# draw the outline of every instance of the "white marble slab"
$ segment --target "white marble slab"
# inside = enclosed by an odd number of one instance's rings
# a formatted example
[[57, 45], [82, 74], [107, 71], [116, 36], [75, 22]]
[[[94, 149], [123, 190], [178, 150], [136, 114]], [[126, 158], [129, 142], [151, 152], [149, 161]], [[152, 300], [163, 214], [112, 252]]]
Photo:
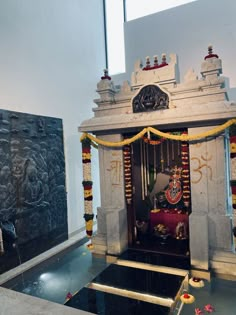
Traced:
[[42, 315], [80, 315], [93, 314], [87, 312], [62, 305], [27, 295], [7, 289], [0, 287], [0, 315]]

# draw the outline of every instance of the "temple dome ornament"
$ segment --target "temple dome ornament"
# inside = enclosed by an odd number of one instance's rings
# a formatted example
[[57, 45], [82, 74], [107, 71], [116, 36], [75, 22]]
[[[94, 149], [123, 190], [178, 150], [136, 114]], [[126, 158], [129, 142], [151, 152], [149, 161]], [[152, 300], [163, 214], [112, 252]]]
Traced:
[[134, 97], [132, 102], [133, 110], [134, 113], [152, 111], [158, 110], [165, 109], [169, 108], [169, 96], [158, 87], [159, 86], [153, 85], [148, 85], [141, 88], [141, 89], [138, 94]]

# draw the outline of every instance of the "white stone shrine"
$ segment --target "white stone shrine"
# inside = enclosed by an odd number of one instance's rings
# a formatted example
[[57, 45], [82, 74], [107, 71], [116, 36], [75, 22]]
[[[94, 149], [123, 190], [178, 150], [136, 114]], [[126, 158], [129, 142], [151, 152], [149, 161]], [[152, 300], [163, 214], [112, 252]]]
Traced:
[[[140, 60], [136, 61], [131, 78], [131, 83], [125, 81], [122, 86], [116, 86], [107, 74], [97, 83], [97, 91], [100, 97], [94, 101], [98, 107], [93, 109], [94, 117], [83, 122], [79, 127], [79, 131], [95, 134], [97, 138], [105, 141], [116, 142], [123, 140], [123, 135], [132, 132], [136, 133], [146, 127], [151, 126], [161, 131], [183, 128], [187, 129], [188, 135], [200, 134], [219, 126], [231, 119], [236, 117], [236, 103], [228, 100], [223, 77], [221, 59], [210, 51], [208, 55], [201, 64], [201, 78], [196, 75], [193, 70], [189, 70], [180, 84], [178, 80], [179, 69], [176, 54], [170, 54], [167, 65], [160, 67], [142, 68]], [[189, 245], [191, 268], [195, 270], [212, 271], [218, 274], [236, 276], [236, 256], [234, 248], [232, 229], [235, 218], [232, 208], [232, 202], [230, 186], [229, 137], [226, 128], [224, 132], [202, 140], [189, 142], [189, 159], [191, 202], [191, 212], [189, 216]], [[120, 255], [128, 246], [128, 233], [127, 208], [125, 189], [123, 148], [109, 147], [98, 145], [99, 159], [101, 205], [97, 211], [97, 232], [92, 240], [94, 247], [94, 253], [106, 255]], [[164, 108], [159, 101], [152, 110], [141, 108], [136, 113], [134, 101], [137, 96], [149, 86], [154, 86], [161, 93], [168, 97], [168, 104]]]

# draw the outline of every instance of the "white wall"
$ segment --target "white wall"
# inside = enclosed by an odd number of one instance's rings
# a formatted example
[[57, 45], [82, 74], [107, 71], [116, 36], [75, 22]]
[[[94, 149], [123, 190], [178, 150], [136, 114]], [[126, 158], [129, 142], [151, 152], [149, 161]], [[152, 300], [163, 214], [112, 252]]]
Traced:
[[[80, 135], [77, 128], [83, 120], [92, 116], [93, 99], [97, 96], [95, 92], [96, 84], [99, 80], [105, 65], [104, 37], [102, 0], [0, 0], [0, 108], [10, 110], [55, 117], [63, 118], [66, 162], [66, 177], [68, 196], [68, 216], [69, 234], [84, 226], [83, 213], [83, 202], [82, 169]], [[99, 194], [97, 190], [99, 185], [98, 172], [94, 172], [94, 182], [95, 208], [100, 205]]]
[[207, 51], [208, 44], [213, 44], [213, 51], [218, 54], [222, 60], [223, 70], [223, 75], [229, 79], [230, 87], [229, 96], [231, 100], [236, 100], [236, 68], [235, 64], [236, 48], [236, 20], [235, 16], [236, 8], [236, 0], [199, 0], [194, 2], [171, 9], [154, 14], [125, 23], [124, 29], [125, 35], [126, 67], [126, 71], [127, 75], [113, 76], [113, 80], [122, 81], [124, 78], [129, 79], [133, 70], [133, 65], [136, 60], [141, 58], [144, 62], [147, 55], [151, 57], [156, 54], [160, 57], [163, 52], [168, 54], [175, 53], [178, 55], [181, 81], [189, 68], [193, 68], [200, 78], [200, 66]]

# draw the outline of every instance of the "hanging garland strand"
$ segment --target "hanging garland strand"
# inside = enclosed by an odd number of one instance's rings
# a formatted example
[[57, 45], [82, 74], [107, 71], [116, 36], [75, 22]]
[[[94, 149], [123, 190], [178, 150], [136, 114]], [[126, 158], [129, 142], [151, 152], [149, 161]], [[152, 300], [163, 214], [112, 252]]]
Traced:
[[[190, 189], [190, 181], [189, 162], [189, 150], [188, 143], [186, 142], [181, 142], [181, 152], [182, 170], [182, 175], [183, 193], [183, 198], [184, 204], [186, 208], [189, 208], [190, 204], [190, 198], [191, 194]], [[187, 135], [187, 132], [184, 133]]]
[[82, 141], [87, 138], [91, 140], [93, 142], [99, 145], [102, 145], [108, 147], [121, 147], [125, 145], [128, 145], [143, 137], [146, 133], [150, 132], [160, 137], [167, 139], [179, 141], [190, 141], [199, 140], [208, 137], [213, 136], [220, 133], [229, 127], [234, 124], [236, 124], [236, 119], [232, 119], [227, 121], [227, 122], [208, 131], [204, 132], [194, 135], [189, 135], [185, 134], [179, 135], [162, 132], [152, 127], [149, 127], [145, 128], [140, 132], [134, 136], [132, 137], [119, 142], [111, 142], [102, 140], [95, 137], [87, 133], [83, 133], [81, 137], [81, 141]]
[[93, 183], [91, 179], [91, 140], [88, 138], [84, 138], [82, 141], [82, 152], [83, 174], [83, 182], [82, 182], [84, 190], [84, 217], [86, 224], [86, 233], [89, 238], [92, 236], [93, 228], [93, 220], [94, 216], [93, 211], [93, 202], [92, 185]]

